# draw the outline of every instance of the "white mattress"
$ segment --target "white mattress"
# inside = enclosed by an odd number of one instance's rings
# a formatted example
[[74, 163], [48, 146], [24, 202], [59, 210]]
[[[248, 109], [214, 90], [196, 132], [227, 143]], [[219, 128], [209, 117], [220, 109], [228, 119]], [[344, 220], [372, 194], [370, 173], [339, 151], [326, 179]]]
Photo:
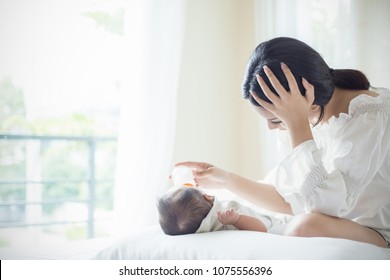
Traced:
[[303, 260], [338, 260], [342, 259], [353, 260], [385, 260], [390, 259], [390, 249], [381, 248], [374, 245], [343, 239], [314, 237], [310, 238], [296, 237], [290, 237], [250, 231], [224, 231], [176, 236], [165, 236], [158, 226], [154, 226], [136, 230], [102, 250], [93, 258], [98, 259], [137, 260], [159, 260], [163, 259], [172, 260], [198, 260], [227, 259], [254, 260], [258, 259], [277, 260], [288, 260], [292, 259]]
[[381, 248], [373, 245], [344, 239], [326, 238], [310, 238], [290, 237], [250, 231], [223, 231], [177, 236], [168, 236], [163, 233], [158, 225], [134, 230], [121, 239], [95, 239], [83, 241], [76, 241], [47, 246], [24, 246], [5, 249], [0, 248], [0, 259], [5, 260], [77, 260], [92, 259], [139, 260], [252, 260], [260, 259], [273, 260], [308, 260], [312, 259], [321, 260], [337, 260], [341, 259], [356, 260], [390, 260], [390, 249]]
[[34, 246], [22, 246], [7, 248], [0, 248], [0, 259], [3, 260], [77, 260], [92, 259], [100, 251], [112, 243], [112, 239], [106, 238], [98, 238], [82, 241], [61, 242], [57, 244], [52, 244], [45, 246], [41, 244]]

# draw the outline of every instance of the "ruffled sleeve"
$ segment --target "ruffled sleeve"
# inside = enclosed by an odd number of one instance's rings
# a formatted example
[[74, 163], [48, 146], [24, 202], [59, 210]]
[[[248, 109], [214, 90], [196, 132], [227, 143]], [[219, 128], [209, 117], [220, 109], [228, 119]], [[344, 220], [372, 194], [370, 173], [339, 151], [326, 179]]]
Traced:
[[328, 124], [319, 127], [315, 133], [315, 140], [306, 141], [294, 149], [281, 163], [276, 172], [275, 187], [290, 205], [294, 214], [313, 212], [317, 212], [340, 217], [346, 217], [354, 207], [367, 186], [378, 172], [389, 153], [390, 145], [390, 125], [389, 121], [390, 109], [390, 99], [388, 94], [379, 97], [361, 96], [354, 99], [350, 106], [349, 115], [345, 114], [340, 115], [338, 119], [331, 119]]

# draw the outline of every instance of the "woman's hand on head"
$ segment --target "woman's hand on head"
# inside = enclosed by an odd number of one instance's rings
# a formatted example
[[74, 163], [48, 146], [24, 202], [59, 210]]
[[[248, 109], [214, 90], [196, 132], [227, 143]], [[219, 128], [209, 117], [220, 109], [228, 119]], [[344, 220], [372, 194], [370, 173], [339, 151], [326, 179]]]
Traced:
[[228, 172], [224, 171], [224, 170], [210, 164], [202, 162], [193, 162], [190, 161], [186, 162], [180, 162], [175, 164], [175, 166], [185, 166], [189, 168], [193, 169], [193, 174], [195, 182], [197, 187], [214, 189], [218, 189], [225, 188], [228, 182]]
[[264, 70], [269, 80], [279, 96], [278, 96], [271, 91], [261, 76], [257, 75], [257, 80], [264, 93], [272, 103], [269, 103], [263, 100], [254, 94], [252, 94], [253, 98], [264, 108], [272, 113], [284, 123], [285, 123], [288, 129], [293, 129], [302, 125], [302, 123], [309, 124], [309, 117], [310, 109], [314, 101], [314, 87], [306, 79], [302, 78], [302, 83], [306, 91], [305, 97], [302, 95], [300, 91], [296, 80], [288, 66], [283, 63], [281, 63], [282, 70], [288, 82], [290, 90], [289, 92], [284, 88], [268, 66], [264, 66]]
[[282, 63], [281, 67], [286, 78], [287, 79], [290, 90], [289, 92], [283, 87], [277, 78], [267, 66], [263, 67], [265, 72], [272, 85], [279, 95], [274, 94], [269, 88], [263, 79], [259, 76], [257, 76], [257, 80], [264, 93], [272, 103], [269, 103], [252, 94], [253, 98], [264, 108], [269, 111], [282, 121], [286, 126], [289, 132], [292, 147], [294, 148], [306, 141], [313, 139], [313, 136], [310, 127], [309, 116], [314, 100], [314, 87], [306, 80], [302, 77], [302, 83], [306, 91], [305, 97], [302, 95], [294, 76], [288, 67]]

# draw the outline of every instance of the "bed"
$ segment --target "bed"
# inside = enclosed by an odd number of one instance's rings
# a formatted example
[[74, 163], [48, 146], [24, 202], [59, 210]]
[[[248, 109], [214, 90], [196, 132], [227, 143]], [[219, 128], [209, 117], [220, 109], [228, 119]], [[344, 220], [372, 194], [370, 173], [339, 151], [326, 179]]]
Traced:
[[96, 254], [113, 243], [113, 239], [109, 238], [94, 238], [94, 239], [75, 241], [52, 243], [47, 244], [49, 245], [36, 244], [27, 246], [23, 245], [5, 248], [0, 248], [0, 259], [3, 260], [86, 260], [95, 258]]
[[265, 259], [270, 260], [385, 260], [390, 260], [390, 249], [381, 248], [374, 245], [343, 239], [314, 237], [310, 238], [285, 236], [249, 231], [223, 231], [174, 236], [166, 236], [158, 225], [135, 230], [101, 250], [92, 258], [103, 260], [111, 259], [120, 260], [222, 260], [230, 259], [249, 260]]
[[[0, 259], [5, 260], [13, 259], [66, 260], [185, 260], [327, 260], [390, 260], [390, 249], [383, 248], [370, 244], [343, 239], [316, 237], [295, 237], [250, 231], [221, 231], [175, 236], [165, 235], [158, 224], [145, 227], [135, 228], [129, 231], [121, 237], [97, 238], [87, 240], [63, 242], [59, 243], [38, 242], [30, 238], [30, 242], [18, 242], [18, 247], [5, 249], [0, 247]], [[227, 199], [239, 200], [239, 198], [229, 193], [218, 192], [217, 196]], [[271, 213], [242, 200], [240, 202], [266, 215]]]
[[[316, 237], [296, 237], [249, 231], [219, 231], [176, 236], [165, 235], [158, 224], [150, 226], [131, 230], [121, 238], [117, 239], [94, 255], [92, 259], [105, 260], [109, 259], [120, 260], [390, 260], [390, 249], [383, 248], [370, 244], [344, 239]], [[223, 200], [235, 200], [265, 215], [271, 215], [281, 218], [284, 216], [273, 212], [269, 212], [254, 205], [227, 191], [216, 190], [208, 190], [208, 194], [214, 195]]]
[[390, 249], [381, 248], [373, 245], [344, 239], [326, 238], [314, 238], [292, 237], [249, 231], [225, 231], [202, 233], [178, 236], [169, 236], [164, 234], [158, 225], [133, 230], [121, 238], [99, 238], [82, 241], [75, 241], [46, 246], [39, 244], [27, 247], [23, 246], [5, 249], [0, 247], [0, 259], [5, 260], [131, 260], [257, 260], [261, 259], [274, 260], [390, 260]]

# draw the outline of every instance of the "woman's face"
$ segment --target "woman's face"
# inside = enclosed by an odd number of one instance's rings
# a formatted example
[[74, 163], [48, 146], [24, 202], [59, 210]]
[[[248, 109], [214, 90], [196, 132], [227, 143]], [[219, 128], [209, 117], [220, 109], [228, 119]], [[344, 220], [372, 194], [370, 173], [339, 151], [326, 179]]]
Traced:
[[[252, 104], [250, 104], [250, 105], [255, 112], [267, 121], [268, 128], [271, 130], [276, 129], [283, 130], [287, 130], [285, 123], [284, 123], [272, 113], [266, 109], [260, 106], [256, 106]], [[312, 105], [309, 114], [309, 122], [313, 125], [317, 122], [319, 114], [320, 114], [320, 107], [317, 105]]]

